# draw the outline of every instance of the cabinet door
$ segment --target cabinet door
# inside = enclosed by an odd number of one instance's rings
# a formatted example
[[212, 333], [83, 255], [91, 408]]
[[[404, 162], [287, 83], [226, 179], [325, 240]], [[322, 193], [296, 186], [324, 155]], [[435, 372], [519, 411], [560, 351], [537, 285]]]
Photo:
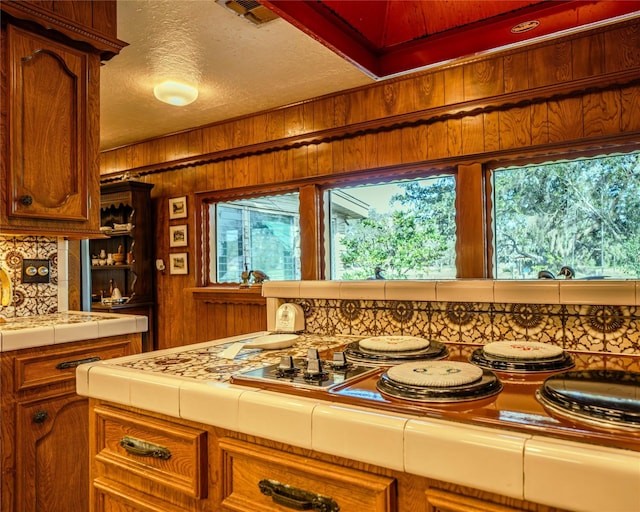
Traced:
[[9, 88], [11, 92], [9, 106], [9, 163], [7, 175], [6, 212], [9, 218], [34, 220], [43, 219], [70, 222], [89, 222], [90, 214], [89, 198], [90, 194], [89, 177], [94, 175], [97, 186], [95, 162], [91, 155], [94, 145], [90, 115], [89, 92], [94, 91], [89, 86], [90, 58], [88, 54], [9, 25], [8, 30], [9, 72]]
[[88, 399], [74, 394], [50, 399], [17, 404], [16, 455], [16, 497], [15, 504], [17, 512], [68, 512], [80, 504], [89, 503]]

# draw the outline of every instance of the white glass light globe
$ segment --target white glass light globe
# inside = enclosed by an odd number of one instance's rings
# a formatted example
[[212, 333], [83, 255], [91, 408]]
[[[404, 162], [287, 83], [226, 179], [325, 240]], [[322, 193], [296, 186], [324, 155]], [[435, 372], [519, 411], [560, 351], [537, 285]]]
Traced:
[[166, 81], [154, 87], [154, 96], [159, 100], [166, 103], [177, 106], [184, 106], [189, 104], [196, 100], [198, 96], [198, 91], [195, 87], [175, 81]]

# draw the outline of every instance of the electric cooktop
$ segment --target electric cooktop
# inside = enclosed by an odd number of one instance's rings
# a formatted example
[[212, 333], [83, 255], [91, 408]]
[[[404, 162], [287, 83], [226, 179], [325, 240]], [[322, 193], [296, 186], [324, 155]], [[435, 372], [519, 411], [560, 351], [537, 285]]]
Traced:
[[[306, 358], [282, 357], [279, 363], [232, 376], [232, 383], [317, 399], [413, 416], [444, 419], [583, 441], [590, 438], [599, 444], [640, 451], [640, 358], [636, 356], [580, 353], [561, 354], [560, 358], [571, 370], [515, 372], [487, 369], [473, 363], [473, 355], [479, 346], [447, 344], [448, 359], [403, 362], [396, 365], [371, 367], [348, 360], [344, 352], [333, 353], [333, 360], [323, 361], [313, 352]], [[589, 393], [567, 391], [565, 395], [578, 395], [580, 412], [563, 411], [562, 398], [557, 406], [542, 398], [543, 394], [562, 394], [563, 386], [577, 380]], [[591, 409], [602, 410], [595, 397], [613, 394], [605, 399], [609, 417], [590, 418], [585, 414]], [[616, 397], [608, 379], [591, 379], [593, 372], [601, 376], [610, 369], [615, 371], [614, 379], [622, 396]], [[443, 385], [429, 380], [434, 371], [449, 377], [464, 373], [466, 381], [447, 380]], [[622, 403], [631, 410], [617, 419], [615, 409]]]

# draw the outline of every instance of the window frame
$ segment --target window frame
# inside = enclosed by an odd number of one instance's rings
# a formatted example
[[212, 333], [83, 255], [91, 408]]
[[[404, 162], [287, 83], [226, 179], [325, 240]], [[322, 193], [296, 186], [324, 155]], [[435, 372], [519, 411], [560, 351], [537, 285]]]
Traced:
[[493, 160], [484, 164], [485, 195], [487, 199], [486, 208], [487, 243], [487, 258], [488, 264], [487, 279], [498, 279], [496, 275], [497, 262], [495, 228], [495, 197], [494, 178], [495, 172], [505, 169], [532, 166], [552, 165], [564, 162], [569, 162], [626, 155], [640, 151], [640, 146], [634, 143], [610, 147], [603, 147], [584, 149], [568, 153], [549, 154], [542, 156], [523, 156], [500, 160]]
[[[337, 190], [346, 190], [357, 187], [382, 185], [386, 184], [408, 182], [443, 177], [450, 177], [454, 179], [456, 196], [457, 198], [457, 170], [450, 167], [433, 169], [419, 171], [413, 170], [405, 175], [397, 173], [390, 175], [383, 175], [350, 181], [342, 181], [325, 185], [320, 189], [321, 199], [323, 206], [323, 242], [322, 246], [323, 252], [323, 276], [331, 276], [331, 257], [330, 257], [332, 242], [330, 220], [330, 213], [331, 205], [327, 203], [326, 199], [330, 191]], [[455, 215], [456, 231], [457, 234], [457, 211]]]
[[[216, 243], [215, 238], [212, 242], [208, 236], [212, 228], [209, 218], [209, 212], [211, 205], [223, 202], [229, 202], [251, 198], [281, 195], [291, 193], [300, 193], [299, 185], [292, 183], [284, 183], [277, 186], [262, 187], [258, 186], [205, 192], [196, 194], [196, 239], [199, 243], [196, 249], [197, 264], [196, 273], [196, 281], [198, 286], [212, 287], [210, 286], [237, 287], [240, 282], [228, 282], [220, 283], [210, 280], [211, 257], [211, 245]], [[299, 212], [302, 214], [302, 207]]]
[[562, 144], [541, 154], [535, 151], [519, 150], [506, 150], [485, 155], [483, 159], [463, 158], [450, 158], [418, 164], [404, 164], [353, 171], [334, 175], [315, 176], [272, 184], [266, 184], [214, 191], [203, 191], [195, 194], [196, 240], [199, 244], [196, 248], [196, 286], [238, 286], [233, 283], [213, 283], [208, 281], [209, 247], [206, 235], [209, 231], [207, 209], [212, 202], [230, 201], [252, 197], [298, 192], [300, 200], [301, 280], [324, 280], [328, 274], [327, 234], [324, 228], [328, 213], [324, 204], [324, 191], [331, 188], [417, 179], [446, 174], [451, 174], [456, 182], [456, 278], [481, 279], [494, 279], [494, 258], [493, 171], [498, 168], [553, 163], [560, 161], [628, 153], [639, 150], [637, 142], [625, 140], [588, 148], [574, 146], [569, 148]]

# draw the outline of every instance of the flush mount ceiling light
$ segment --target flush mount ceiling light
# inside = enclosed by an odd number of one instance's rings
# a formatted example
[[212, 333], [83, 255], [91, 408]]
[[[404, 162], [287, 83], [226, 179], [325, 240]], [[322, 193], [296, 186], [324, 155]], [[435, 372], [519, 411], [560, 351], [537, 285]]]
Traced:
[[166, 81], [154, 87], [154, 96], [161, 101], [176, 106], [185, 106], [196, 100], [198, 96], [198, 88], [178, 82], [172, 81]]

